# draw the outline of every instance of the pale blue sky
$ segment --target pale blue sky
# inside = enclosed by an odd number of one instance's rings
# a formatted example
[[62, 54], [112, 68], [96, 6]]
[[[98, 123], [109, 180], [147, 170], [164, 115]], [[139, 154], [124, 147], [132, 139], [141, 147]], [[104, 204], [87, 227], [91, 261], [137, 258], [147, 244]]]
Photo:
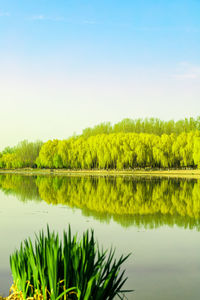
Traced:
[[200, 0], [186, 0], [100, 0], [17, 0], [0, 0], [0, 96], [1, 106], [0, 129], [0, 149], [7, 145], [13, 145], [22, 139], [36, 140], [34, 139], [66, 138], [75, 132], [80, 133], [83, 128], [107, 121], [114, 123], [124, 118], [157, 117], [164, 119], [177, 119], [191, 116], [195, 117], [200, 114]]

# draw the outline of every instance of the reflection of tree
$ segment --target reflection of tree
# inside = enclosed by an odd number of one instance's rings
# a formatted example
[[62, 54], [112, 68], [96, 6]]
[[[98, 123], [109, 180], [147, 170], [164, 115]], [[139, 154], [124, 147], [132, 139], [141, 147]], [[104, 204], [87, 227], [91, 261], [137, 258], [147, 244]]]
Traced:
[[183, 227], [191, 228], [195, 227], [200, 229], [200, 196], [199, 192], [200, 184], [199, 180], [173, 179], [145, 179], [138, 178], [134, 179], [125, 177], [66, 177], [38, 176], [32, 177], [8, 174], [10, 175], [0, 175], [0, 188], [7, 193], [11, 193], [17, 195], [20, 199], [24, 201], [28, 199], [42, 199], [51, 204], [61, 204], [82, 209], [83, 215], [91, 215], [100, 220], [109, 221], [111, 217], [123, 226], [140, 225], [150, 228], [158, 227], [166, 224], [170, 226], [177, 225]]
[[0, 189], [6, 193], [7, 194], [9, 194], [17, 196], [20, 200], [24, 201], [31, 200], [42, 200], [39, 196], [38, 190], [35, 183], [36, 176], [28, 176], [14, 175], [8, 174], [6, 175], [0, 175]]

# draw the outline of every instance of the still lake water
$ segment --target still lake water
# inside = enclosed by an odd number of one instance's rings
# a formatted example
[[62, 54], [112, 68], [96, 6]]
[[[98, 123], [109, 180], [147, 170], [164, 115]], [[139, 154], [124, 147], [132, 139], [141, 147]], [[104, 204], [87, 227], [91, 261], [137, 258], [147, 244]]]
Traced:
[[67, 177], [55, 176], [24, 176], [7, 174], [9, 175], [0, 175], [0, 235], [1, 239], [0, 250], [0, 294], [7, 295], [12, 281], [9, 264], [9, 257], [13, 250], [19, 247], [21, 241], [30, 236], [34, 239], [34, 233], [46, 228], [46, 224], [60, 233], [71, 224], [72, 231], [80, 233], [89, 228], [93, 228], [98, 242], [106, 248], [112, 246], [116, 247], [116, 255], [133, 253], [124, 265], [128, 279], [125, 288], [134, 289], [133, 293], [127, 295], [127, 299], [144, 300], [198, 300], [200, 296], [200, 186], [199, 180], [149, 178], [133, 177], [99, 177], [73, 176]]

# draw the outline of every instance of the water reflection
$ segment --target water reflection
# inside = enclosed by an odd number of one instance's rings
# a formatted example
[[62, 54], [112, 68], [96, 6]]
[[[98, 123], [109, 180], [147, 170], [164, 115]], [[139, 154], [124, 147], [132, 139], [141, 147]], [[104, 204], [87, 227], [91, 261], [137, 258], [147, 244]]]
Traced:
[[156, 228], [165, 225], [172, 226], [177, 225], [181, 227], [200, 230], [200, 180], [176, 179], [165, 179], [157, 178], [153, 179], [125, 177], [86, 177], [70, 176], [66, 177], [56, 176], [26, 176], [6, 174], [0, 176], [0, 189], [7, 194], [12, 194], [16, 196], [22, 201], [34, 200], [37, 201], [45, 201], [52, 204], [61, 204], [81, 209], [83, 214], [88, 216], [92, 216], [96, 219], [109, 222], [111, 218], [125, 227], [133, 225], [140, 226], [147, 228]]

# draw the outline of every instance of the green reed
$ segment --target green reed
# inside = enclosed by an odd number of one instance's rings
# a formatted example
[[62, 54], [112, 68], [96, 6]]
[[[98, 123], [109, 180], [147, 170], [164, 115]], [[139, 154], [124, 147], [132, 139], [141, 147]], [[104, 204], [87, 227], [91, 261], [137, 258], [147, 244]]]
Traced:
[[37, 235], [34, 244], [32, 242], [30, 238], [21, 243], [20, 249], [15, 251], [10, 258], [10, 262], [14, 283], [17, 290], [21, 291], [24, 299], [38, 295], [45, 300], [51, 299], [52, 300], [66, 299], [81, 300], [110, 300], [117, 296], [122, 300], [123, 293], [131, 291], [121, 289], [127, 279], [123, 277], [125, 271], [120, 271], [122, 263], [127, 259], [129, 255], [125, 256], [122, 255], [118, 260], [114, 259], [115, 252], [111, 247], [110, 251], [103, 251], [94, 240], [94, 232], [85, 231], [81, 239], [78, 239], [77, 234], [72, 236], [70, 225], [68, 231], [63, 233], [63, 241], [60, 240], [58, 234], [50, 231], [47, 225], [47, 235], [42, 231]]

